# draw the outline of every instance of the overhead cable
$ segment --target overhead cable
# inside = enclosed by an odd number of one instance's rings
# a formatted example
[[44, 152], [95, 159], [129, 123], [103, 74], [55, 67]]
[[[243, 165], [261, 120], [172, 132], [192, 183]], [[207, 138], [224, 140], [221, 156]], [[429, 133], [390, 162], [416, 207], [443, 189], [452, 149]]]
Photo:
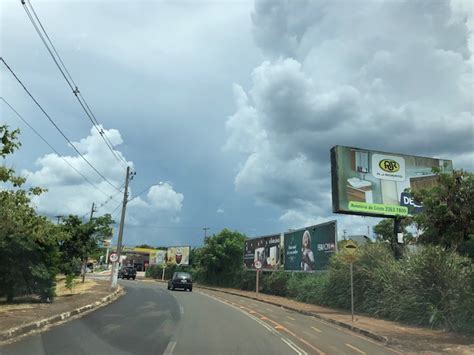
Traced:
[[101, 189], [78, 170], [62, 155], [36, 130], [33, 126], [31, 126], [21, 114], [11, 106], [9, 102], [2, 97], [0, 97], [0, 101], [1, 100], [16, 114], [18, 118], [32, 130], [50, 149], [54, 152], [73, 170], [79, 175], [88, 183], [97, 190], [106, 196], [110, 198], [110, 196]]
[[121, 190], [106, 178], [103, 174], [99, 172], [95, 166], [90, 163], [88, 159], [84, 156], [72, 142], [59, 127], [51, 117], [44, 109], [19, 78], [11, 68], [1, 56], [0, 59], [6, 67], [25, 91], [40, 109], [44, 115], [62, 136], [75, 151], [101, 178], [117, 191], [121, 192]]
[[[106, 135], [89, 105], [84, 98], [66, 66], [51, 40], [41, 21], [29, 0], [27, 5], [25, 0], [22, 0], [23, 7], [29, 19], [54, 62], [69, 86], [74, 95], [94, 127], [102, 138], [115, 159], [125, 167], [128, 165], [127, 161], [119, 154], [114, 149], [113, 145]], [[28, 4], [31, 9], [31, 13], [28, 7]]]

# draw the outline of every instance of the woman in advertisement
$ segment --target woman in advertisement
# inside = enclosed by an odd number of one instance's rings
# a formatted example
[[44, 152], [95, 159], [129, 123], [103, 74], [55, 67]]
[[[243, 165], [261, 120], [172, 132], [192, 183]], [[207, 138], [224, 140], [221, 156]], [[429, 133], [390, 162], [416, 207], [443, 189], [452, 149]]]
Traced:
[[312, 250], [311, 249], [311, 237], [309, 231], [305, 230], [303, 234], [302, 241], [302, 249], [301, 270], [304, 271], [309, 271], [314, 270], [314, 255]]

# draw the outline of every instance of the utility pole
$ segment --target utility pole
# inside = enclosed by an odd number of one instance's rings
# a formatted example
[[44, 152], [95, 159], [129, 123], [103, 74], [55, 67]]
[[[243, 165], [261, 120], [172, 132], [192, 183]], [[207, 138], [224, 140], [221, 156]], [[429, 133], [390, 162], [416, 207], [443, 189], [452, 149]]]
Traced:
[[205, 227], [203, 228], [204, 234], [204, 242], [206, 242], [207, 238], [207, 231], [211, 228], [207, 227]]
[[[85, 258], [85, 259], [82, 266], [82, 283], [86, 282], [85, 281], [85, 277], [87, 268], [88, 258]], [[94, 201], [92, 204], [90, 216], [89, 222], [92, 221], [94, 211], [95, 212], [96, 212], [95, 205]]]
[[93, 217], [93, 213], [97, 211], [95, 208], [95, 204], [93, 201], [91, 209], [90, 217], [89, 221], [91, 221]]
[[113, 262], [112, 268], [111, 279], [111, 288], [117, 288], [118, 270], [120, 264], [122, 244], [124, 226], [125, 218], [126, 207], [128, 198], [128, 187], [130, 176], [130, 167], [127, 166], [126, 173], [124, 190], [124, 194], [122, 208], [121, 217], [118, 236], [117, 247], [117, 254], [118, 258], [117, 261]]

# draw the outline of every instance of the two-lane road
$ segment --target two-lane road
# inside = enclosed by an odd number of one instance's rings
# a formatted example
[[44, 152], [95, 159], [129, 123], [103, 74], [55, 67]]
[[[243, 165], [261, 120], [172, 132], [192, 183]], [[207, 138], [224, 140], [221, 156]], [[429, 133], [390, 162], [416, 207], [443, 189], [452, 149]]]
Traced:
[[0, 354], [163, 354], [323, 354], [351, 354], [393, 354], [393, 351], [379, 344], [328, 324], [321, 322], [314, 318], [285, 310], [281, 308], [235, 296], [196, 289], [192, 293], [181, 291], [167, 291], [165, 285], [152, 282], [130, 281], [121, 282], [126, 288], [126, 294], [116, 301], [96, 311], [44, 332], [26, 337], [14, 343], [0, 347]]

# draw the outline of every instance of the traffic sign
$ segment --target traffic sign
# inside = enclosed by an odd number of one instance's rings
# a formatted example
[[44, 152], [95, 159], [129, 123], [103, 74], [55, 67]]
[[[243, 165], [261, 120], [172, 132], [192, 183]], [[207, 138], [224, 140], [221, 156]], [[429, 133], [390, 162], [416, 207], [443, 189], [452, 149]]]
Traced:
[[350, 255], [355, 255], [357, 251], [358, 247], [356, 243], [352, 240], [350, 239], [348, 240], [347, 240], [343, 247], [345, 252], [346, 253]]
[[254, 264], [256, 269], [259, 270], [262, 268], [262, 262], [260, 260], [256, 260]]
[[113, 253], [110, 253], [109, 257], [109, 261], [112, 262], [116, 262], [118, 259], [118, 254], [115, 252], [111, 252]]

